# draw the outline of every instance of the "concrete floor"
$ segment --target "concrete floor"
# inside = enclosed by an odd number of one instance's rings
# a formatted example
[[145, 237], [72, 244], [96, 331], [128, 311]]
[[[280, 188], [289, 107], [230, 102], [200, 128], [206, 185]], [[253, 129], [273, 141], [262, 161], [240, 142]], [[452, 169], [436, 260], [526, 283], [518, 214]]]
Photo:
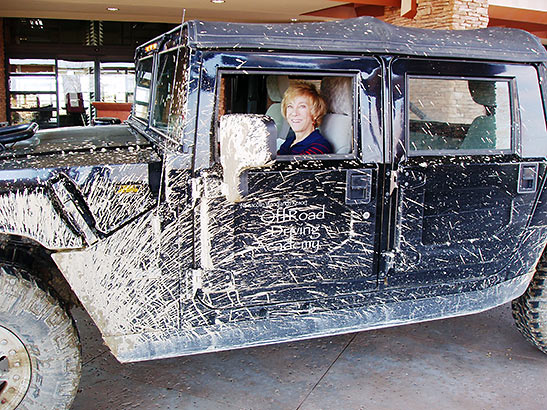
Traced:
[[74, 410], [156, 409], [345, 409], [444, 409], [547, 410], [547, 356], [525, 341], [514, 326], [509, 305], [504, 305], [490, 311], [475, 315], [386, 329], [263, 347], [122, 365], [115, 360], [102, 343], [99, 333], [86, 315], [79, 310], [75, 314], [83, 343], [83, 368], [80, 389], [73, 405]]

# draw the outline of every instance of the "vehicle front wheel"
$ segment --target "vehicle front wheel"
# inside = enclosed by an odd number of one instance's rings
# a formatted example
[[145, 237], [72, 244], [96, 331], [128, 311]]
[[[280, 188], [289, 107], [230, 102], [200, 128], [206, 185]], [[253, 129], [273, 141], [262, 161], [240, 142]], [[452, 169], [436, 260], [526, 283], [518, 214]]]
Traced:
[[40, 288], [24, 269], [7, 264], [0, 264], [0, 409], [66, 409], [71, 406], [77, 391], [81, 370], [80, 346], [79, 338], [71, 318], [59, 304], [57, 300]]
[[537, 347], [543, 352], [547, 354], [547, 252], [544, 252], [536, 268], [535, 274], [526, 291], [523, 295], [512, 302], [512, 310], [517, 328], [526, 339]]

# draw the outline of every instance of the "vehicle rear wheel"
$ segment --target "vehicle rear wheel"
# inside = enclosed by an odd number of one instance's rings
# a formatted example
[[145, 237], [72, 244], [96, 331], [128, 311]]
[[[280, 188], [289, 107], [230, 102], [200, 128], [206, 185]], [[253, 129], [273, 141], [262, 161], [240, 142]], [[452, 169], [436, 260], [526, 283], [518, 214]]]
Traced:
[[536, 272], [526, 291], [523, 295], [512, 302], [512, 310], [516, 325], [518, 329], [525, 338], [537, 347], [543, 352], [547, 354], [547, 252], [544, 252], [536, 268]]
[[71, 406], [77, 391], [81, 370], [80, 346], [79, 338], [71, 318], [59, 304], [57, 300], [40, 288], [24, 269], [8, 264], [0, 264], [0, 409], [66, 409]]

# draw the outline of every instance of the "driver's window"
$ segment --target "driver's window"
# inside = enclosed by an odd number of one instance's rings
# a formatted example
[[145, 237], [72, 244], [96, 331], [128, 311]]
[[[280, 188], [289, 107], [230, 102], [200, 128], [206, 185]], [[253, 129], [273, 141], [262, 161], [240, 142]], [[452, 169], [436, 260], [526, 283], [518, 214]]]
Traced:
[[[355, 127], [354, 81], [352, 76], [317, 76], [289, 74], [255, 74], [223, 73], [220, 82], [218, 104], [218, 118], [225, 114], [240, 113], [263, 114], [272, 118], [277, 128], [276, 144], [278, 156], [291, 155], [305, 156], [327, 154], [348, 155], [353, 153], [355, 149], [354, 133]], [[304, 95], [304, 102], [309, 105], [292, 124], [288, 114], [297, 109], [296, 102], [301, 102]], [[318, 104], [323, 104], [324, 109], [318, 108]], [[327, 143], [320, 139], [325, 138]]]

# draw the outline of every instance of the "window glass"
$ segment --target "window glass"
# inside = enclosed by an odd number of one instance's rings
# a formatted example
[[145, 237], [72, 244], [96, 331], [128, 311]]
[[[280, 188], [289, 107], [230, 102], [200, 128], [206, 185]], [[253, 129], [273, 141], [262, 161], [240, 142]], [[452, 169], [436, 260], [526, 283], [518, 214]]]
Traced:
[[10, 112], [9, 117], [11, 125], [33, 122], [37, 122], [41, 128], [47, 128], [57, 126], [57, 93], [56, 70], [56, 61], [49, 59], [9, 59], [9, 75], [8, 79], [9, 91], [9, 106]]
[[506, 151], [511, 149], [511, 111], [509, 82], [477, 79], [451, 79], [409, 78], [408, 89], [409, 98], [408, 105], [409, 146], [410, 152], [431, 151], [470, 151], [483, 150]]
[[91, 118], [91, 102], [95, 90], [94, 83], [95, 77], [94, 62], [90, 61], [70, 61], [58, 60], [58, 71], [59, 103], [59, 112], [61, 116], [70, 115], [83, 116], [87, 118]]
[[70, 61], [50, 59], [9, 59], [8, 69], [9, 73], [8, 78], [10, 109], [9, 117], [13, 125], [23, 122], [36, 121], [43, 128], [51, 126], [63, 126], [89, 125], [92, 119], [97, 116], [101, 116], [101, 112], [92, 110], [92, 105], [97, 96], [95, 87], [96, 81], [100, 81], [102, 101], [111, 102], [132, 103], [135, 89], [134, 63], [115, 62], [100, 63], [101, 71], [95, 70], [96, 62], [92, 61]]
[[15, 125], [25, 123], [35, 122], [39, 124], [41, 128], [57, 127], [57, 103], [55, 94], [10, 94], [10, 121], [11, 125]]
[[9, 87], [10, 91], [15, 92], [26, 92], [33, 91], [38, 92], [42, 91], [46, 92], [50, 91], [52, 92], [56, 92], [56, 80], [54, 76], [34, 75], [15, 76], [11, 75], [9, 81]]
[[148, 57], [148, 58], [141, 60], [137, 69], [136, 78], [136, 87], [134, 109], [135, 116], [143, 120], [147, 120], [150, 95], [152, 84], [152, 75], [153, 61], [152, 57]]
[[10, 74], [48, 74], [55, 75], [55, 60], [49, 59], [9, 59], [9, 70]]
[[23, 93], [10, 93], [10, 109], [37, 109], [47, 107], [53, 108], [57, 106], [57, 101], [56, 94]]
[[74, 20], [62, 19], [22, 18], [4, 18], [4, 24], [11, 37], [13, 46], [32, 44], [48, 45], [73, 44], [92, 46], [126, 45], [131, 47], [131, 49], [172, 29], [176, 24], [135, 22]]
[[134, 63], [116, 62], [102, 62], [100, 65], [100, 87], [101, 93], [100, 100], [101, 102], [124, 103], [129, 103], [133, 102], [133, 95], [135, 88], [135, 67]]
[[182, 130], [186, 116], [187, 107], [188, 63], [188, 50], [182, 46], [180, 49], [174, 49], [168, 52], [160, 54], [159, 58], [156, 84], [154, 100], [154, 112], [152, 120], [152, 126], [162, 131], [170, 137], [173, 137], [172, 142], [177, 143], [178, 139]]
[[170, 104], [172, 99], [172, 95], [176, 65], [177, 50], [174, 50], [160, 55], [159, 60], [156, 93], [154, 103], [154, 111], [153, 126], [164, 131], [167, 130]]
[[[353, 76], [317, 76], [289, 74], [280, 75], [274, 74], [233, 74], [227, 73], [222, 76], [222, 80], [220, 85], [218, 105], [219, 117], [225, 114], [238, 113], [264, 114], [272, 118], [276, 126], [277, 132], [276, 144], [279, 151], [285, 140], [295, 139], [295, 134], [284, 115], [282, 102], [285, 91], [290, 87], [301, 82], [313, 85], [325, 103], [326, 109], [325, 115], [317, 121], [312, 119], [313, 126], [331, 145], [330, 153], [337, 154], [352, 154], [354, 143], [354, 91]], [[303, 151], [303, 154], [311, 155], [314, 149]]]
[[42, 128], [47, 128], [56, 127], [57, 119], [57, 111], [52, 111], [12, 111], [10, 117], [10, 125], [27, 124], [32, 122], [36, 122]]

